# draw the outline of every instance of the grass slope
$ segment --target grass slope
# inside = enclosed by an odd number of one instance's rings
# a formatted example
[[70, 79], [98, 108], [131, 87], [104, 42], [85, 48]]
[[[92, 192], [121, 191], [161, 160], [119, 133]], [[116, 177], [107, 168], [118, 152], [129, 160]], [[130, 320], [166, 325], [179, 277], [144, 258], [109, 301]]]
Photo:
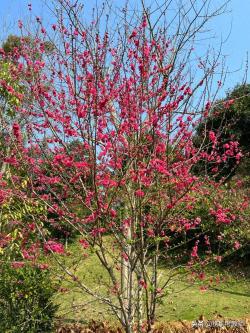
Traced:
[[[226, 271], [219, 269], [207, 271], [206, 279], [200, 282], [196, 279], [194, 283], [190, 283], [186, 277], [174, 281], [172, 289], [169, 289], [169, 294], [158, 307], [157, 316], [159, 321], [192, 320], [196, 319], [201, 315], [208, 319], [218, 315], [229, 318], [245, 318], [250, 316], [250, 287], [249, 280], [245, 277], [238, 274], [233, 275]], [[57, 279], [62, 280], [62, 291], [58, 293], [55, 299], [56, 303], [60, 304], [60, 308], [58, 315], [70, 320], [76, 320], [85, 323], [92, 319], [111, 322], [115, 320], [107, 307], [96, 301], [90, 296], [77, 288], [71, 278], [67, 278], [67, 281], [63, 281], [67, 275], [62, 275], [60, 269], [58, 269]], [[65, 265], [71, 268], [85, 284], [96, 291], [105, 294], [105, 284], [109, 284], [109, 278], [96, 257], [92, 252], [84, 259], [84, 253], [77, 241], [70, 245], [68, 249], [73, 255], [67, 256], [63, 258]], [[201, 287], [207, 284], [210, 279], [216, 280], [216, 276], [220, 281], [218, 284], [214, 283], [212, 288], [202, 291]], [[162, 267], [161, 272], [162, 276], [167, 276], [169, 269]], [[56, 262], [52, 264], [56, 266]], [[223, 275], [223, 281], [221, 281]]]

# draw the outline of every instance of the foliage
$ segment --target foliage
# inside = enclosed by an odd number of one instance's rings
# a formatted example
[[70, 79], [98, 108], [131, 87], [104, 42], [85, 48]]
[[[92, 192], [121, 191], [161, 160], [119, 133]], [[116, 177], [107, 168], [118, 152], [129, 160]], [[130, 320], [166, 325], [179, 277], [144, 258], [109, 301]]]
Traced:
[[237, 173], [238, 175], [245, 176], [249, 175], [250, 133], [250, 84], [245, 84], [241, 85], [238, 85], [232, 90], [227, 93], [225, 99], [219, 100], [215, 103], [211, 115], [203, 122], [198, 125], [196, 130], [197, 134], [194, 139], [197, 145], [199, 145], [205, 134], [207, 137], [205, 141], [207, 145], [206, 150], [211, 150], [211, 144], [209, 144], [209, 140], [208, 133], [212, 131], [215, 132], [220, 145], [220, 149], [221, 153], [229, 148], [228, 146], [232, 140], [237, 140], [244, 156], [240, 163], [236, 157], [232, 157], [226, 161], [221, 160], [204, 163], [200, 163], [196, 168], [196, 173], [213, 175], [217, 180], [223, 177], [228, 180]]
[[[249, 206], [246, 210], [243, 206], [248, 206], [248, 193], [244, 186], [245, 182], [239, 181], [232, 181], [220, 187], [220, 191], [212, 193], [207, 197], [198, 195], [194, 193], [195, 200], [191, 208], [185, 212], [187, 221], [194, 220], [198, 215], [201, 221], [199, 225], [195, 227], [187, 223], [186, 228], [177, 239], [173, 239], [172, 245], [174, 249], [172, 256], [180, 254], [183, 261], [188, 260], [188, 255], [189, 251], [194, 245], [197, 240], [199, 240], [199, 254], [204, 257], [208, 251], [211, 251], [217, 259], [217, 261], [229, 262], [227, 258], [237, 258], [241, 261], [247, 260], [249, 248], [249, 236], [250, 232], [249, 227]], [[229, 215], [233, 213], [234, 223], [220, 223], [218, 220], [220, 207], [224, 207]], [[237, 205], [240, 200], [243, 205]]]
[[[31, 47], [35, 45], [35, 37], [28, 36], [22, 37], [15, 35], [9, 35], [2, 45], [2, 48], [6, 55], [8, 55], [16, 52], [18, 55], [18, 52], [22, 52], [22, 46], [27, 44]], [[46, 53], [50, 53], [54, 50], [54, 46], [52, 42], [48, 41], [45, 41], [44, 45]], [[39, 57], [38, 53], [37, 56]]]
[[9, 35], [6, 40], [2, 43], [2, 48], [6, 55], [7, 54], [11, 54], [12, 52], [19, 51], [21, 50], [22, 42], [22, 40], [29, 43], [30, 39], [28, 37], [24, 38], [18, 37], [20, 36], [13, 35]]
[[55, 293], [55, 289], [52, 284], [48, 270], [43, 270], [37, 267], [26, 264], [22, 262], [13, 262], [11, 266], [9, 263], [2, 263], [0, 267], [0, 315], [1, 319], [0, 324], [0, 328], [1, 332], [6, 332], [17, 333], [22, 332], [26, 333], [51, 332], [52, 329], [54, 316], [57, 308], [52, 302], [52, 297]]
[[12, 107], [7, 110], [7, 111], [9, 115], [13, 115], [13, 108], [16, 106], [20, 105], [22, 98], [22, 89], [20, 85], [19, 80], [13, 77], [14, 65], [9, 61], [0, 61], [0, 96], [1, 100], [4, 100], [8, 105]]

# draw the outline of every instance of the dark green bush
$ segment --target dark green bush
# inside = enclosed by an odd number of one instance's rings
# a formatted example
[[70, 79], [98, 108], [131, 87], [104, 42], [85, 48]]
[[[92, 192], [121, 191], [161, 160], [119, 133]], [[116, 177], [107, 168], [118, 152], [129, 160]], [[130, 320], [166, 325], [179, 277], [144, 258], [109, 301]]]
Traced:
[[23, 332], [28, 333], [51, 332], [53, 324], [53, 318], [57, 309], [57, 308], [52, 302], [52, 297], [56, 290], [52, 285], [49, 271], [38, 268], [27, 264], [18, 268], [18, 263], [15, 264], [16, 268], [7, 263], [0, 266], [0, 332], [11, 333], [19, 333]]

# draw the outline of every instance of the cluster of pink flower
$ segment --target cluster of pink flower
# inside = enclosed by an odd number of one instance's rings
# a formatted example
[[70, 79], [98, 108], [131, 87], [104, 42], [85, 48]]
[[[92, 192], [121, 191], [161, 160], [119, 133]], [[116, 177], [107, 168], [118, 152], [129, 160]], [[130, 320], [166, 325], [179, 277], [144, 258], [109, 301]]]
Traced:
[[217, 209], [210, 209], [210, 214], [216, 218], [216, 222], [220, 224], [221, 223], [229, 224], [234, 221], [235, 221], [236, 217], [236, 215], [230, 212], [232, 211], [228, 208], [223, 208], [223, 207], [219, 205], [215, 208]]
[[44, 248], [45, 252], [52, 252], [60, 254], [66, 253], [65, 252], [64, 248], [62, 244], [54, 241], [53, 240], [49, 240], [51, 241], [47, 241], [44, 245]]

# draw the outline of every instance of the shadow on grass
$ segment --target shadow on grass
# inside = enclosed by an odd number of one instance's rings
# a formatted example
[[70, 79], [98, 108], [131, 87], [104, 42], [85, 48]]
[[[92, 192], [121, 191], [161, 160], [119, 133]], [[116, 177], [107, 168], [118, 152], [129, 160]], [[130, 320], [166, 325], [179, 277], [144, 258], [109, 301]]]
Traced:
[[218, 292], [231, 294], [241, 296], [250, 297], [250, 293], [243, 293], [232, 291], [222, 289], [216, 288], [214, 288], [210, 287], [210, 289], [215, 291]]

